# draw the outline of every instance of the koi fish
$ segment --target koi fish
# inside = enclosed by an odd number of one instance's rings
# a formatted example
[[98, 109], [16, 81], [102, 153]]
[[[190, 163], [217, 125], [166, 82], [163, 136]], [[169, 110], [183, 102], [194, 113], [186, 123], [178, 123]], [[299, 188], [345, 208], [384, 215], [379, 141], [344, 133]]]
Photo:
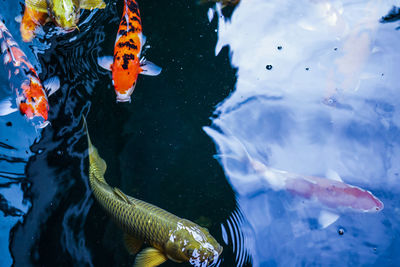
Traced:
[[307, 199], [314, 199], [329, 208], [336, 209], [350, 209], [362, 212], [376, 212], [382, 210], [384, 206], [382, 202], [369, 191], [356, 186], [351, 185], [344, 183], [340, 177], [335, 172], [331, 171], [328, 178], [323, 178], [311, 176], [307, 176], [291, 173], [285, 171], [273, 169], [266, 166], [258, 161], [252, 160], [252, 164], [256, 171], [260, 172], [263, 176], [271, 185], [276, 190], [285, 189], [296, 195], [300, 196]]
[[[271, 168], [256, 160], [251, 157], [242, 143], [236, 138], [232, 136], [226, 136], [219, 132], [209, 127], [203, 127], [204, 131], [229, 152], [218, 156], [224, 166], [231, 165], [246, 167], [238, 173], [235, 168], [225, 168], [225, 171], [230, 177], [236, 188], [244, 190], [247, 188], [258, 187], [266, 182], [271, 189], [275, 191], [286, 190], [292, 194], [315, 202], [322, 208], [318, 219], [321, 226], [324, 228], [336, 221], [339, 217], [338, 213], [349, 211], [368, 213], [380, 212], [384, 207], [384, 204], [375, 196], [369, 191], [356, 186], [344, 183], [338, 174], [333, 171], [327, 173], [328, 178], [301, 175]], [[230, 164], [227, 161], [231, 159], [238, 163]]]
[[67, 31], [72, 31], [78, 28], [77, 23], [79, 22], [80, 10], [83, 9], [87, 9], [91, 10], [96, 8], [103, 9], [107, 6], [102, 0], [25, 0], [25, 9], [21, 27], [21, 31], [24, 41], [31, 41], [37, 28], [51, 20], [58, 26]]
[[286, 190], [293, 194], [303, 198], [313, 200], [329, 209], [322, 212], [319, 217], [319, 223], [324, 228], [336, 221], [339, 217], [337, 212], [349, 210], [359, 212], [372, 213], [381, 211], [384, 207], [383, 203], [369, 191], [356, 186], [344, 183], [340, 177], [336, 172], [330, 171], [328, 177], [330, 178], [323, 178], [311, 176], [305, 176], [271, 168], [268, 167], [258, 161], [252, 160], [252, 165], [255, 170], [260, 173], [265, 180], [269, 183], [274, 190]]
[[132, 93], [136, 85], [137, 78], [139, 74], [155, 76], [161, 72], [161, 68], [143, 58], [140, 58], [142, 48], [145, 42], [145, 38], [142, 32], [142, 27], [139, 9], [136, 0], [124, 0], [124, 9], [117, 36], [114, 48], [114, 57], [108, 56], [100, 57], [98, 60], [98, 64], [105, 69], [112, 71], [112, 79], [116, 94], [116, 98], [117, 102], [130, 102]]
[[89, 183], [95, 198], [98, 202], [113, 219], [125, 233], [125, 244], [130, 253], [136, 254], [144, 243], [150, 246], [138, 254], [135, 261], [135, 266], [157, 266], [170, 259], [176, 262], [188, 262], [197, 266], [205, 266], [216, 262], [223, 249], [218, 243], [210, 234], [207, 229], [200, 226], [188, 220], [180, 218], [158, 207], [127, 195], [123, 193], [120, 189], [108, 185], [104, 177], [106, 169], [106, 163], [99, 155], [97, 150], [92, 144], [88, 132], [85, 119], [84, 124], [88, 140], [89, 162]]
[[26, 4], [24, 13], [20, 26], [20, 30], [22, 38], [24, 42], [28, 42], [32, 41], [32, 40], [35, 35], [35, 33], [39, 27], [40, 27], [50, 20], [47, 11], [45, 12], [38, 11], [34, 9], [32, 9], [28, 4], [27, 6]]
[[8, 72], [9, 84], [12, 91], [16, 93], [16, 100], [14, 101], [8, 98], [0, 102], [0, 115], [3, 116], [18, 110], [23, 114], [36, 126], [40, 128], [45, 127], [48, 123], [48, 112], [49, 108], [47, 96], [55, 92], [59, 87], [59, 80], [56, 76], [51, 78], [45, 82], [45, 89], [43, 86], [34, 68], [27, 58], [25, 54], [20, 48], [3, 22], [0, 20], [0, 38], [1, 54], [6, 71]]

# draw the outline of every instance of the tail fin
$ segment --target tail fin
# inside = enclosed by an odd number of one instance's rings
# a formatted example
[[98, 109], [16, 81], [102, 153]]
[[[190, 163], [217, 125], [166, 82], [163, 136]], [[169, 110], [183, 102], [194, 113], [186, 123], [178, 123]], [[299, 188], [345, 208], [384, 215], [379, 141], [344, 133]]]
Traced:
[[94, 168], [95, 176], [99, 181], [106, 183], [104, 176], [107, 166], [105, 161], [99, 156], [98, 151], [94, 145], [92, 145], [89, 134], [86, 120], [84, 115], [82, 115], [83, 119], [83, 126], [87, 136], [88, 144], [89, 159], [90, 165], [90, 169]]

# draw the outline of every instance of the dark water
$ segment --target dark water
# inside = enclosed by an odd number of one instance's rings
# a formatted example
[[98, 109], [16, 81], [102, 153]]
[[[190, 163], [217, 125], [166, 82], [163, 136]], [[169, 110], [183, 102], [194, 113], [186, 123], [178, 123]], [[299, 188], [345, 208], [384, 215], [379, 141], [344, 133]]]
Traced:
[[[302, 1], [298, 3], [271, 1], [249, 1], [215, 14], [211, 22], [207, 17], [214, 5], [199, 5], [194, 1], [139, 1], [144, 33], [147, 38], [145, 57], [163, 68], [158, 77], [140, 76], [131, 103], [116, 103], [110, 74], [97, 65], [97, 57], [112, 54], [123, 5], [123, 1], [108, 1], [105, 10], [83, 11], [78, 31], [65, 34], [49, 23], [32, 43], [22, 43], [15, 17], [22, 14], [22, 5], [16, 6], [13, 1], [1, 1], [5, 23], [37, 69], [42, 80], [56, 75], [60, 77], [61, 89], [49, 98], [51, 125], [37, 133], [17, 112], [0, 118], [0, 266], [133, 266], [134, 258], [125, 249], [121, 232], [93, 199], [88, 184], [87, 142], [82, 129], [81, 114], [86, 116], [92, 141], [107, 164], [106, 178], [109, 184], [121, 188], [124, 192], [205, 226], [224, 248], [219, 266], [318, 266], [359, 265], [395, 266], [399, 259], [398, 181], [400, 150], [400, 118], [398, 107], [399, 36], [397, 14], [391, 3], [359, 3], [355, 1]], [[339, 173], [345, 182], [369, 190], [385, 204], [384, 211], [376, 213], [338, 211], [341, 217], [326, 228], [318, 226], [318, 214], [323, 208], [320, 203], [292, 195], [284, 190], [274, 190], [267, 179], [253, 172], [250, 162], [237, 159], [243, 154], [268, 166], [304, 175], [324, 176], [329, 169]], [[2, 96], [7, 94], [7, 78], [1, 75]], [[187, 266], [168, 261], [162, 266]]]
[[[2, 141], [9, 146], [16, 142], [15, 150], [21, 150], [23, 155], [13, 162], [8, 162], [8, 156], [14, 149], [5, 149], [2, 160], [10, 164], [3, 168], [6, 177], [15, 172], [17, 177], [10, 181], [5, 179], [3, 186], [11, 193], [17, 190], [24, 204], [21, 208], [4, 193], [4, 228], [1, 233], [6, 242], [9, 228], [13, 227], [10, 237], [10, 253], [5, 243], [1, 253], [7, 261], [2, 262], [1, 266], [9, 266], [11, 258], [14, 266], [69, 266], [73, 265], [108, 266], [131, 266], [135, 258], [127, 253], [122, 242], [122, 234], [93, 200], [88, 185], [86, 149], [87, 145], [82, 130], [81, 115], [86, 114], [93, 142], [98, 148], [108, 165], [107, 174], [108, 182], [123, 189], [126, 193], [155, 204], [176, 214], [207, 226], [219, 242], [223, 243], [220, 224], [225, 221], [236, 206], [233, 192], [225, 179], [218, 162], [213, 159], [214, 147], [212, 142], [200, 128], [208, 123], [215, 105], [226, 97], [232, 89], [235, 81], [235, 72], [230, 66], [227, 51], [215, 58], [213, 46], [216, 41], [216, 23], [210, 24], [205, 16], [207, 8], [188, 1], [163, 2], [149, 1], [140, 4], [143, 26], [149, 48], [145, 53], [148, 59], [163, 67], [162, 75], [155, 77], [140, 77], [131, 103], [116, 103], [111, 81], [111, 75], [97, 66], [97, 57], [112, 53], [123, 5], [123, 1], [109, 1], [106, 10], [82, 12], [80, 32], [63, 34], [50, 24], [46, 25], [33, 44], [21, 44], [32, 62], [42, 66], [40, 76], [42, 80], [55, 75], [60, 77], [62, 88], [49, 99], [51, 108], [50, 115], [51, 126], [44, 129], [33, 144], [35, 133], [29, 130], [29, 125], [14, 124], [10, 127], [5, 126], [8, 118], [1, 118]], [[6, 24], [20, 42], [18, 24], [13, 18], [22, 12], [22, 7], [15, 10], [10, 1], [5, 1], [1, 6], [14, 11], [4, 14]], [[232, 251], [225, 249], [226, 261], [231, 262]], [[31, 138], [31, 142], [21, 143], [20, 139]], [[8, 120], [18, 120], [18, 113]], [[13, 208], [19, 208], [19, 212], [13, 214]], [[14, 136], [14, 132], [20, 133], [23, 137]], [[26, 149], [31, 157], [24, 155]]]

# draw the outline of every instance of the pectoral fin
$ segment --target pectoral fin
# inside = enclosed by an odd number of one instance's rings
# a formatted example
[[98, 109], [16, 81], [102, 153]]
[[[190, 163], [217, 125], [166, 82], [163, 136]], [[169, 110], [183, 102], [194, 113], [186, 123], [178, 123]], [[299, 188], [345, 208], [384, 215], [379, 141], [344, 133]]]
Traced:
[[344, 183], [343, 182], [343, 181], [339, 175], [338, 173], [333, 170], [329, 169], [326, 174], [326, 177], [329, 179], [334, 180], [340, 182]]
[[52, 95], [55, 92], [60, 88], [60, 81], [58, 76], [54, 76], [48, 79], [43, 82], [43, 85], [46, 91], [48, 96]]
[[137, 267], [150, 267], [157, 266], [163, 263], [167, 260], [167, 257], [160, 251], [154, 248], [147, 248], [137, 255], [134, 266]]
[[111, 67], [113, 63], [113, 57], [111, 56], [102, 56], [104, 57], [99, 57], [98, 60], [97, 59], [99, 65], [103, 68], [107, 70], [111, 71]]
[[106, 7], [106, 4], [101, 0], [81, 0], [80, 3], [80, 8], [85, 9], [93, 9], [97, 8], [102, 9]]
[[116, 196], [121, 200], [127, 203], [132, 205], [133, 204], [129, 199], [127, 195], [125, 194], [119, 189], [115, 187], [114, 187], [113, 191]]
[[141, 62], [140, 66], [142, 70], [142, 71], [140, 74], [152, 76], [156, 76], [160, 74], [162, 69], [162, 68], [158, 66], [151, 62], [144, 59]]
[[10, 97], [0, 101], [0, 116], [4, 116], [17, 111], [19, 110], [15, 107], [13, 107], [14, 105]]
[[25, 0], [25, 5], [34, 10], [42, 12], [48, 12], [47, 9], [47, 0]]
[[328, 211], [322, 210], [320, 213], [318, 220], [318, 221], [322, 228], [325, 228], [329, 226], [335, 222], [337, 221], [340, 216], [339, 215]]
[[141, 240], [132, 235], [126, 234], [125, 232], [124, 237], [125, 245], [128, 251], [132, 254], [137, 254], [143, 244], [143, 240]]

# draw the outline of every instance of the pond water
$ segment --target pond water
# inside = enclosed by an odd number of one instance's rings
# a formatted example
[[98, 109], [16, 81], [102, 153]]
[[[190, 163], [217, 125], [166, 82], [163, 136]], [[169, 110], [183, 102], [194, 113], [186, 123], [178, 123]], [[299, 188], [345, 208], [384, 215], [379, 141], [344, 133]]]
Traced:
[[[57, 74], [60, 78], [61, 88], [49, 98], [51, 125], [37, 132], [18, 112], [0, 118], [0, 266], [132, 266], [135, 259], [125, 248], [121, 232], [93, 198], [88, 182], [87, 144], [80, 116], [86, 115], [92, 141], [107, 164], [106, 180], [109, 184], [121, 188], [124, 192], [207, 227], [224, 249], [217, 266], [396, 266], [400, 258], [399, 180], [400, 140], [399, 86], [400, 54], [400, 1], [335, 1], [313, 0], [289, 1], [243, 0], [234, 8], [212, 3], [200, 5], [195, 1], [139, 1], [144, 33], [147, 37], [145, 57], [163, 68], [161, 76], [140, 76], [131, 103], [116, 103], [110, 74], [97, 65], [97, 57], [112, 54], [124, 1], [108, 1], [105, 10], [82, 11], [78, 31], [64, 33], [48, 23], [31, 43], [22, 43], [17, 17], [23, 13], [23, 0], [17, 7], [14, 1], [2, 1], [0, 5], [5, 23], [38, 72], [42, 81]], [[0, 73], [0, 99], [9, 96], [7, 74]], [[168, 261], [161, 266], [189, 266]], [[372, 201], [378, 210], [365, 208]]]

